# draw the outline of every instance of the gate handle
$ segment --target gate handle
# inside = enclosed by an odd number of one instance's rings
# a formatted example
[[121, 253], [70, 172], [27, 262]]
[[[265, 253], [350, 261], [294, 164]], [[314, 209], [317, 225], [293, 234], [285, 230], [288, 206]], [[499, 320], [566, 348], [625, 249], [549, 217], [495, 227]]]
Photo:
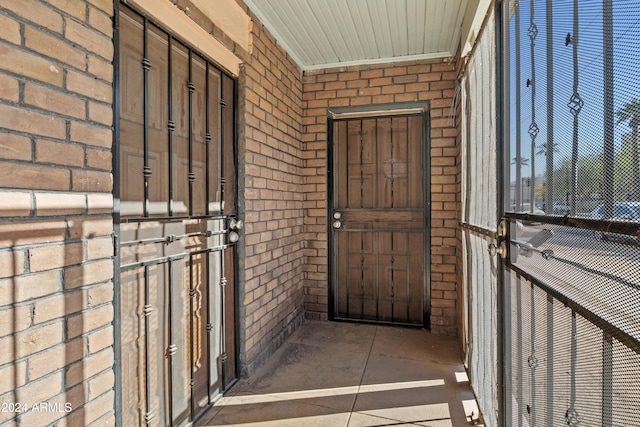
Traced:
[[491, 243], [488, 248], [488, 253], [492, 256], [500, 255], [503, 259], [505, 259], [507, 255], [507, 249], [506, 244], [503, 240], [498, 247], [495, 243]]

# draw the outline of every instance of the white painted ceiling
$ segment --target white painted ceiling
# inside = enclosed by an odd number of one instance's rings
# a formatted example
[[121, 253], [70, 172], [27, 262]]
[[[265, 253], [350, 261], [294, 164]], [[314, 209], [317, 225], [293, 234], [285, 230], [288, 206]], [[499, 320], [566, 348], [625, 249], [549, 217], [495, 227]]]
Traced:
[[249, 7], [303, 70], [309, 70], [342, 66], [455, 56], [460, 44], [460, 33], [468, 2], [474, 0], [244, 0]]

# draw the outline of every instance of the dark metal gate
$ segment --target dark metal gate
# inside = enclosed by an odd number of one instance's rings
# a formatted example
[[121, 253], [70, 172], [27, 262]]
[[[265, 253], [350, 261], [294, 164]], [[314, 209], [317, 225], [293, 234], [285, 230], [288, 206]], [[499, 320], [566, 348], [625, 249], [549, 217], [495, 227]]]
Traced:
[[634, 2], [525, 0], [501, 2], [503, 103], [504, 168], [508, 173], [503, 187], [507, 227], [503, 294], [504, 374], [504, 426], [624, 426], [636, 424], [635, 416], [640, 410], [640, 213], [640, 175], [638, 171], [638, 132], [640, 125], [640, 87], [638, 53], [640, 34], [640, 10]]
[[330, 210], [332, 289], [332, 313], [334, 318], [419, 325], [427, 325], [429, 305], [427, 281], [429, 256], [427, 218], [428, 203], [427, 166], [427, 109], [423, 107], [403, 110], [396, 106], [396, 111], [376, 112], [348, 112], [331, 116], [329, 126], [332, 143], [329, 172], [332, 198]]
[[235, 243], [238, 239], [235, 200], [235, 81], [208, 60], [127, 6], [119, 5], [117, 16], [117, 118], [115, 222], [120, 275], [116, 298], [119, 306], [119, 325], [121, 412], [121, 425], [182, 426], [192, 421], [215, 401], [236, 378], [235, 323]]

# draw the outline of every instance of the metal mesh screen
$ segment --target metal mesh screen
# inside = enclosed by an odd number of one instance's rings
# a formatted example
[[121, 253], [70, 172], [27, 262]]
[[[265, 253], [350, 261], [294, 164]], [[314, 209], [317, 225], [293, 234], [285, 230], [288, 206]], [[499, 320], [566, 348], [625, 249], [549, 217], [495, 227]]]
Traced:
[[640, 129], [640, 58], [637, 53], [640, 36], [640, 9], [634, 0], [567, 1], [526, 0], [508, 4], [505, 27], [508, 32], [506, 46], [510, 82], [508, 91], [510, 154], [508, 167], [512, 174], [508, 189], [510, 210], [554, 214], [640, 220], [640, 179], [638, 149]]
[[465, 240], [465, 253], [466, 263], [465, 268], [469, 309], [467, 323], [469, 328], [467, 362], [470, 382], [476, 395], [479, 407], [482, 412], [486, 426], [497, 426], [498, 401], [497, 388], [497, 357], [498, 353], [497, 340], [497, 314], [496, 259], [489, 256], [486, 249], [493, 240], [489, 237], [472, 233], [468, 233]]
[[495, 67], [489, 65], [495, 63], [495, 20], [493, 12], [488, 18], [467, 65], [461, 84], [462, 98], [462, 182], [464, 237], [464, 269], [467, 336], [467, 364], [470, 380], [487, 426], [497, 426], [498, 403], [497, 386], [498, 381], [497, 354], [497, 261], [489, 255], [487, 248], [492, 242], [497, 223], [496, 174], [491, 171], [496, 164]]
[[469, 60], [462, 83], [462, 136], [463, 158], [462, 179], [463, 213], [465, 222], [473, 225], [495, 230], [497, 224], [496, 193], [496, 174], [491, 172], [496, 164], [496, 141], [495, 68], [489, 65], [494, 63], [495, 53], [495, 20], [492, 12], [485, 25], [485, 31], [483, 31]]
[[[637, 368], [640, 358], [636, 346], [629, 347], [628, 337], [596, 319], [587, 311], [574, 307], [563, 298], [559, 299], [513, 272], [507, 281], [506, 292], [507, 314], [506, 320], [507, 332], [506, 340], [508, 361], [506, 366], [507, 426], [562, 426], [626, 426], [634, 424], [634, 414], [640, 409], [638, 399], [640, 395], [640, 372]], [[619, 336], [623, 342], [613, 336]]]
[[505, 168], [510, 178], [504, 183], [506, 216], [510, 221], [508, 272], [505, 287], [505, 380], [506, 424], [517, 426], [617, 426], [636, 425], [632, 415], [640, 411], [640, 182], [638, 147], [640, 135], [640, 10], [636, 1], [528, 0], [504, 2], [505, 81]]

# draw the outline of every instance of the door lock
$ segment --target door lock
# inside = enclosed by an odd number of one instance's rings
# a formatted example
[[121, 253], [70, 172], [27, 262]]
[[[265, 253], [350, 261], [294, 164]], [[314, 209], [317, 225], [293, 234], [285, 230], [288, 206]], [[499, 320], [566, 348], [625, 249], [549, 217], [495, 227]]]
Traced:
[[334, 212], [333, 215], [332, 227], [335, 229], [339, 229], [342, 228], [342, 216], [340, 212]]
[[498, 245], [494, 244], [496, 243], [491, 243], [488, 248], [488, 251], [491, 256], [501, 255], [501, 258], [505, 259], [507, 255], [507, 249], [505, 241], [503, 241]]
[[498, 237], [502, 237], [503, 238], [507, 237], [507, 233], [509, 225], [509, 224], [508, 220], [504, 219], [498, 224], [497, 231], [497, 233]]

